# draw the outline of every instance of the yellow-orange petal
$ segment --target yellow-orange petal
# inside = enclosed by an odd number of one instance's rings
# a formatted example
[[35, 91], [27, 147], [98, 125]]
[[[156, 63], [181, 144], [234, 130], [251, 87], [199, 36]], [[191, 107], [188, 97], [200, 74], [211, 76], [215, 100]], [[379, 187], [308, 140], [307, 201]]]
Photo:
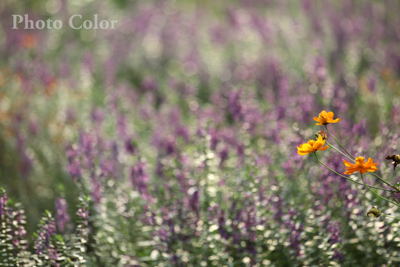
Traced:
[[304, 149], [299, 149], [298, 147], [298, 154], [302, 155], [306, 155], [313, 152], [312, 150]]
[[371, 165], [373, 162], [372, 158], [370, 156], [365, 164], [366, 165]]
[[334, 115], [334, 113], [333, 112], [329, 112], [328, 111], [327, 116], [331, 121], [333, 119]]
[[313, 145], [313, 149], [316, 150], [318, 150], [325, 144], [321, 142], [317, 142]]
[[343, 159], [342, 159], [344, 163], [345, 166], [348, 167], [354, 167], [354, 164], [351, 163]]
[[322, 147], [325, 143], [325, 142], [322, 137], [323, 136], [319, 136], [317, 140], [313, 145], [313, 149], [316, 150], [317, 150]]
[[302, 155], [306, 155], [310, 153], [314, 152], [313, 146], [309, 144], [310, 142], [312, 145], [314, 141], [312, 140], [310, 140], [309, 143], [305, 143], [302, 144], [297, 147], [298, 151], [298, 154]]
[[352, 174], [352, 173], [360, 171], [360, 168], [356, 167], [348, 167], [346, 171], [346, 175], [348, 172], [348, 174]]
[[302, 156], [308, 155], [310, 153], [308, 152], [302, 152], [298, 151], [298, 154]]
[[303, 149], [311, 150], [312, 149], [312, 145], [309, 144], [309, 143], [305, 143], [299, 146]]
[[325, 150], [329, 148], [329, 146], [327, 145], [324, 147], [322, 147], [318, 150]]
[[311, 147], [309, 148], [312, 148], [316, 142], [315, 140], [309, 140], [307, 144], [309, 146]]

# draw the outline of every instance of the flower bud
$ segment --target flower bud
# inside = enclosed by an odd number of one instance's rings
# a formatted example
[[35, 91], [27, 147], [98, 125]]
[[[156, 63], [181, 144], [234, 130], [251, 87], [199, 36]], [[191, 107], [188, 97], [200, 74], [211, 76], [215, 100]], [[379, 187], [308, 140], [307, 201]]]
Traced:
[[380, 217], [381, 213], [374, 205], [372, 208], [367, 214], [368, 217], [376, 218]]

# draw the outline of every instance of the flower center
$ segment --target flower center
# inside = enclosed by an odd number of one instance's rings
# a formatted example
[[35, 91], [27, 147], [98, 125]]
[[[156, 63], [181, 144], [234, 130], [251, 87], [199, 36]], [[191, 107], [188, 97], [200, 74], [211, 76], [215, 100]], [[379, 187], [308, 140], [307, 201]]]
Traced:
[[357, 163], [361, 166], [363, 166], [363, 165], [365, 161], [365, 157], [358, 157], [355, 159], [356, 163]]

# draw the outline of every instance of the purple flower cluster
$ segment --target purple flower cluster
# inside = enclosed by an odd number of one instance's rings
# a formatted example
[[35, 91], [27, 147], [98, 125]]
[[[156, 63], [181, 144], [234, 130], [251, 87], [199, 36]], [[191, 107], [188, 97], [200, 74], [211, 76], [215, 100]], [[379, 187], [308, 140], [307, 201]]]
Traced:
[[60, 232], [63, 232], [69, 228], [70, 218], [69, 214], [68, 213], [68, 205], [65, 199], [58, 197], [55, 204], [56, 214], [56, 220], [58, 228]]
[[51, 253], [53, 256], [58, 254], [57, 253], [51, 246], [51, 242], [54, 237], [56, 233], [56, 225], [52, 217], [50, 215], [47, 217], [45, 217], [41, 223], [40, 228], [37, 234], [34, 245], [37, 254], [40, 255], [46, 253], [49, 248], [52, 252]]

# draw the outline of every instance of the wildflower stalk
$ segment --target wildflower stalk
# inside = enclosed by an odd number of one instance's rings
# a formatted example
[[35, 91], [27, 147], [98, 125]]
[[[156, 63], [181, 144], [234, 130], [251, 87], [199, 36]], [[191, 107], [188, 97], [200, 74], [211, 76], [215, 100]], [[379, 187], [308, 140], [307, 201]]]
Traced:
[[[365, 183], [361, 183], [350, 178], [342, 175], [330, 168], [319, 160], [318, 155], [317, 157], [316, 153], [313, 153], [315, 156], [318, 162], [324, 166], [329, 170], [342, 177], [350, 181], [359, 185], [363, 185], [368, 187]], [[369, 186], [372, 188], [384, 191], [392, 192], [392, 190], [382, 188], [373, 186]]]
[[395, 219], [400, 221], [400, 219], [392, 216], [387, 215], [382, 213], [381, 216], [386, 216], [384, 217]]
[[364, 184], [372, 193], [378, 197], [391, 203], [397, 206], [400, 206], [399, 204], [388, 199], [378, 194], [374, 191], [366, 184], [362, 173], [361, 176], [361, 177]]
[[327, 144], [336, 151], [348, 159], [354, 162], [354, 160], [350, 157], [344, 153], [342, 152], [337, 148], [333, 146], [333, 145], [326, 141]]
[[356, 159], [340, 144], [342, 143], [339, 143], [335, 137], [331, 134], [326, 124], [325, 127], [330, 136], [331, 136], [342, 149], [354, 160]]
[[391, 187], [392, 188], [396, 190], [396, 192], [400, 192], [399, 189], [398, 189], [394, 186], [387, 182], [382, 178], [374, 173], [370, 172], [367, 172], [371, 175], [374, 176], [380, 180], [384, 183]]
[[[342, 155], [346, 157], [346, 158], [355, 162], [355, 158], [344, 148], [341, 144], [329, 131], [326, 125], [325, 126], [325, 127], [330, 136], [334, 139], [339, 146], [342, 147], [349, 156], [348, 156], [342, 152], [337, 148], [331, 145], [330, 143], [326, 142], [327, 144]], [[392, 188], [397, 192], [400, 192], [400, 190], [395, 187], [376, 174], [368, 171], [369, 174], [377, 178], [388, 186]]]

